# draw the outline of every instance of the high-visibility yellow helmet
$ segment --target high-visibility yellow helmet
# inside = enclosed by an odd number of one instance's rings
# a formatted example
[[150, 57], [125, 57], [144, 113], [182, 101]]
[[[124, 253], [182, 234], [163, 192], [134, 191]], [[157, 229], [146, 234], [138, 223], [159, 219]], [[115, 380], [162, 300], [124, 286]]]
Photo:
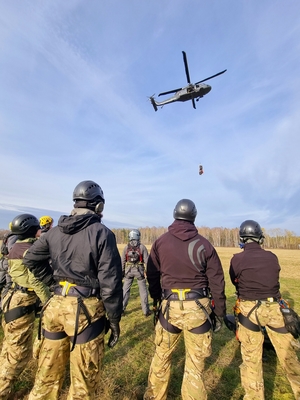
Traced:
[[49, 216], [42, 216], [42, 218], [41, 216], [39, 220], [40, 222], [40, 226], [42, 227], [48, 224], [54, 223], [53, 222], [53, 218]]

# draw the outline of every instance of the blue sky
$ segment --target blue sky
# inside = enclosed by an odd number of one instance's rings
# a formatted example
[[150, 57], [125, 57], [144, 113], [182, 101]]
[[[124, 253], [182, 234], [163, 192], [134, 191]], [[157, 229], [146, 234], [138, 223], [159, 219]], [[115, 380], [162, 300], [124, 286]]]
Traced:
[[[162, 1], [121, 0], [115, 1], [53, 0], [49, 1], [17, 0], [10, 2], [1, 0], [0, 27], [0, 164], [1, 170], [0, 227], [6, 227], [13, 213], [32, 211], [38, 217], [46, 213], [58, 216], [72, 210], [72, 190], [81, 180], [92, 179], [101, 185], [105, 195], [104, 223], [110, 227], [168, 226], [172, 221], [173, 208], [180, 198], [191, 198], [199, 209], [195, 225], [202, 226], [235, 228], [245, 219], [255, 219], [267, 230], [277, 228], [290, 230], [300, 235], [300, 159], [299, 155], [300, 141], [300, 1], [266, 0], [262, 2], [182, 0]], [[196, 103], [197, 109], [193, 110], [191, 102], [169, 104], [154, 112], [147, 96], [187, 85], [181, 50], [187, 53], [191, 81], [195, 82], [226, 69], [226, 73], [207, 82], [212, 86], [211, 92]], [[203, 164], [204, 175], [198, 176], [198, 165]]]

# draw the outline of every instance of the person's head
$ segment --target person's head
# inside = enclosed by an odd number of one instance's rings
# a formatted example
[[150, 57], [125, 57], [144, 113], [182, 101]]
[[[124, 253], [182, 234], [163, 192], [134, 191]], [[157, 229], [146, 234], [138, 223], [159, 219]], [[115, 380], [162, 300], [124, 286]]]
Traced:
[[103, 192], [100, 186], [93, 181], [87, 180], [79, 183], [75, 188], [73, 192], [73, 199], [75, 208], [86, 208], [93, 211], [97, 214], [101, 215], [104, 208], [105, 201]]
[[53, 224], [54, 221], [52, 217], [48, 216], [43, 216], [39, 218], [40, 226], [44, 232], [45, 231], [48, 230], [52, 228]]
[[21, 240], [38, 237], [40, 229], [40, 227], [38, 219], [34, 216], [30, 214], [20, 214], [13, 219], [12, 222], [11, 230], [13, 234], [18, 235], [18, 238]]
[[135, 240], [135, 241], [139, 242], [140, 240], [141, 235], [139, 230], [138, 229], [134, 229], [129, 232], [129, 241]]
[[260, 226], [257, 221], [251, 220], [245, 220], [240, 226], [239, 232], [240, 242], [246, 244], [251, 242], [255, 242], [259, 244], [263, 244], [264, 238], [264, 236], [262, 230]]
[[178, 202], [175, 207], [173, 212], [173, 216], [175, 220], [183, 220], [188, 221], [194, 223], [195, 219], [197, 215], [197, 210], [195, 205], [194, 202], [188, 199], [183, 199], [179, 201]]

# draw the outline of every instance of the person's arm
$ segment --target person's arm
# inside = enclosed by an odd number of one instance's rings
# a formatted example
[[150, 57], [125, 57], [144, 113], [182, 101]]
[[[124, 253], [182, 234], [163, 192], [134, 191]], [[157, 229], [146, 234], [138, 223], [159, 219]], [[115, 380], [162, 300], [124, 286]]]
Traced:
[[224, 274], [220, 259], [215, 249], [213, 247], [207, 259], [207, 268], [206, 272], [208, 279], [209, 283], [209, 287], [215, 304], [215, 308], [214, 313], [219, 317], [224, 317], [226, 314], [226, 306], [225, 285]]
[[8, 259], [9, 267], [9, 274], [13, 282], [22, 287], [28, 288], [33, 290], [43, 303], [44, 303], [49, 299], [50, 295], [50, 291], [48, 287], [42, 282], [38, 279], [34, 277], [34, 276], [22, 262], [22, 259]]
[[103, 230], [99, 235], [98, 239], [99, 245], [98, 279], [100, 286], [100, 294], [104, 304], [110, 322], [114, 322], [118, 323], [120, 321], [123, 307], [122, 272], [121, 258], [116, 244], [115, 235], [110, 231]]
[[49, 263], [50, 258], [49, 247], [44, 235], [31, 246], [27, 251], [23, 259], [23, 263], [33, 275], [37, 279], [45, 284], [45, 285], [50, 286], [53, 282], [53, 272], [51, 267]]
[[128, 245], [126, 245], [123, 250], [121, 259], [122, 269], [122, 274], [124, 277], [125, 273], [126, 259], [126, 257]]
[[150, 255], [148, 259], [146, 270], [147, 270], [147, 279], [149, 286], [149, 292], [151, 297], [155, 300], [160, 300], [162, 295], [161, 280], [159, 259], [158, 252], [157, 254], [155, 243], [154, 243], [151, 250]]
[[146, 266], [148, 261], [149, 255], [148, 251], [145, 245], [141, 244], [140, 246], [142, 254], [143, 261], [145, 268]]

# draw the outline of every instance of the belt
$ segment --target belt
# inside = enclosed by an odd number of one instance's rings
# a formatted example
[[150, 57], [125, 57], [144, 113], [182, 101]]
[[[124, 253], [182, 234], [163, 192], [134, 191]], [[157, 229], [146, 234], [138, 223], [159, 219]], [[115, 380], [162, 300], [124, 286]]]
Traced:
[[54, 294], [56, 295], [60, 295], [65, 297], [68, 296], [75, 297], [79, 297], [81, 296], [86, 298], [91, 297], [100, 297], [100, 289], [98, 288], [93, 288], [75, 285], [71, 284], [74, 286], [69, 286], [66, 284], [64, 285], [56, 286], [54, 289]]
[[278, 302], [281, 299], [273, 297], [269, 297], [265, 299], [256, 300], [240, 299], [242, 302], [247, 301], [255, 302], [268, 303]]
[[208, 288], [202, 288], [198, 289], [167, 289], [163, 290], [163, 298], [169, 300], [192, 300], [204, 298], [208, 297], [209, 293]]

